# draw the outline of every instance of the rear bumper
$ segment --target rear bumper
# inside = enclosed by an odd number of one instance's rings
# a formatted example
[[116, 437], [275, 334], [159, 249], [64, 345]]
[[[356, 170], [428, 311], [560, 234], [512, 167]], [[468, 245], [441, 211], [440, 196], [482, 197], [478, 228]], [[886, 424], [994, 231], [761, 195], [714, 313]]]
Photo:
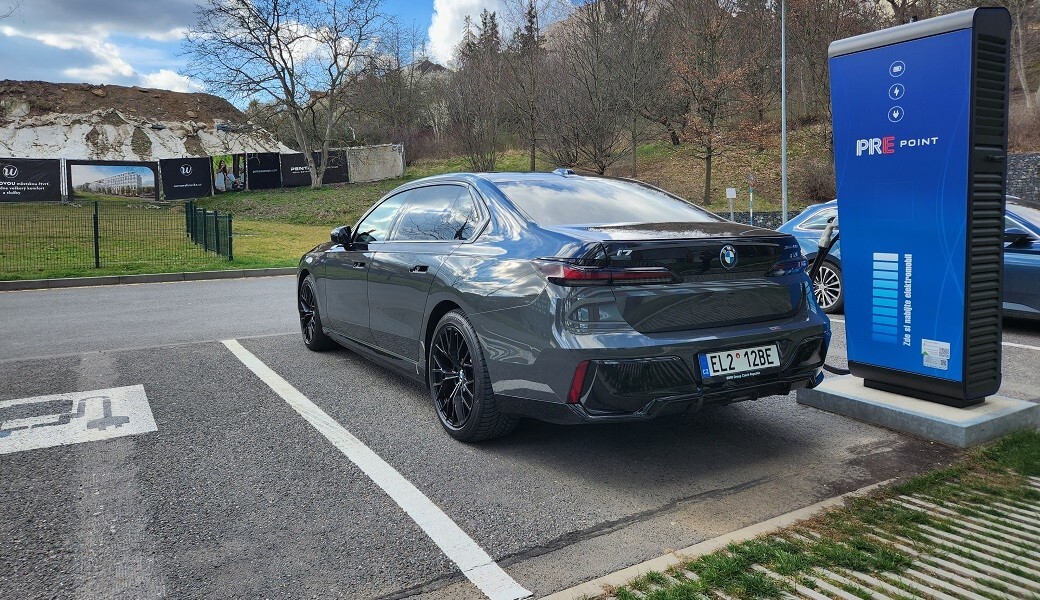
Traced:
[[[577, 306], [591, 305], [590, 297], [561, 300], [545, 294], [534, 305], [473, 314], [496, 397], [502, 398], [503, 410], [555, 422], [590, 422], [640, 420], [686, 410], [704, 403], [728, 403], [790, 392], [796, 389], [817, 384], [830, 342], [830, 322], [810, 298], [808, 278], [804, 278], [803, 300], [796, 314], [775, 319], [680, 331], [642, 333], [630, 327], [612, 325], [612, 321], [599, 326], [571, 327], [563, 317]], [[702, 377], [699, 356], [704, 353], [753, 348], [776, 343], [781, 356], [780, 367], [726, 379]], [[613, 305], [613, 295], [602, 303]]]
[[649, 402], [639, 410], [632, 412], [608, 412], [591, 410], [582, 404], [571, 404], [500, 395], [496, 396], [497, 407], [505, 412], [558, 424], [584, 424], [643, 421], [666, 415], [675, 415], [697, 410], [706, 405], [721, 405], [775, 395], [785, 395], [796, 389], [814, 387], [824, 378], [820, 369], [813, 369], [811, 373], [802, 374], [792, 377], [784, 377], [748, 385], [738, 389], [709, 391], [700, 390], [696, 393], [656, 398]]
[[[796, 389], [815, 386], [820, 382], [830, 340], [829, 320], [820, 313], [811, 313], [784, 322], [717, 330], [696, 337], [627, 335], [620, 343], [608, 335], [574, 336], [558, 347], [527, 354], [524, 362], [519, 353], [491, 357], [492, 385], [504, 411], [557, 423], [584, 423], [644, 420], [663, 415], [681, 413], [705, 404], [725, 404], [775, 395], [785, 395]], [[700, 372], [698, 357], [701, 353], [753, 347], [770, 343], [777, 343], [782, 358], [780, 367], [727, 380], [704, 378]], [[575, 382], [577, 368], [584, 362], [584, 376]], [[567, 403], [573, 387], [578, 402]], [[504, 362], [501, 358], [513, 358], [516, 362]]]

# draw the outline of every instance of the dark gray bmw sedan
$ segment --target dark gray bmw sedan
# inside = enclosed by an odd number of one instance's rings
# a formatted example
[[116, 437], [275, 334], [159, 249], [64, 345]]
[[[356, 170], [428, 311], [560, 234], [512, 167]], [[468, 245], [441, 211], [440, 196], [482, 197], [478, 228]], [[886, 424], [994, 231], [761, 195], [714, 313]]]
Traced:
[[442, 427], [458, 440], [476, 441], [505, 435], [525, 416], [559, 423], [587, 423], [638, 420], [787, 392], [819, 383], [830, 339], [829, 321], [815, 303], [800, 246], [792, 236], [727, 221], [659, 189], [631, 180], [579, 176], [560, 169], [552, 173], [451, 174], [417, 180], [393, 190], [366, 213], [354, 228], [343, 226], [303, 257], [299, 265], [298, 302], [304, 345], [315, 351], [342, 345], [427, 384]]

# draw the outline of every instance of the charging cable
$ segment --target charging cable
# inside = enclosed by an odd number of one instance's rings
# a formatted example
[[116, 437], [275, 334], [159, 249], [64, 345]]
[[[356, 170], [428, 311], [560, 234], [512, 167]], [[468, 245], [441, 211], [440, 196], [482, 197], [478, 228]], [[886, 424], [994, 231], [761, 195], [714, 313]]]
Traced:
[[[809, 276], [815, 286], [816, 278], [820, 267], [839, 238], [839, 233], [837, 232], [838, 222], [837, 215], [830, 218], [818, 241], [818, 251], [809, 270]], [[851, 373], [848, 369], [832, 366], [825, 363], [822, 368], [831, 373], [838, 375], [847, 375]]]

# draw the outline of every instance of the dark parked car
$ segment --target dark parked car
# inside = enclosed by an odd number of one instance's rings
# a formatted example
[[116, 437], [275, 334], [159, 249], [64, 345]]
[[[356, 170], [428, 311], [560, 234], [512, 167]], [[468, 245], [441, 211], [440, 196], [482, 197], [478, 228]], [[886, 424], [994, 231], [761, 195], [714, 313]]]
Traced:
[[607, 422], [643, 419], [776, 394], [818, 384], [830, 339], [829, 321], [813, 301], [804, 257], [793, 236], [729, 222], [658, 189], [634, 181], [580, 176], [560, 169], [553, 173], [454, 174], [423, 179], [398, 187], [371, 208], [356, 226], [333, 229], [331, 240], [306, 253], [299, 266], [299, 312], [304, 341], [309, 349], [322, 350], [339, 343], [427, 384], [441, 424], [453, 437], [470, 442], [511, 432], [521, 415], [561, 423]]
[[[1040, 206], [1009, 196], [1006, 204], [1004, 258], [1004, 312], [1010, 316], [1040, 319]], [[780, 227], [779, 231], [793, 235], [797, 238], [806, 256], [811, 260], [816, 256], [819, 238], [829, 219], [837, 215], [837, 200], [810, 206], [800, 214]], [[840, 313], [844, 308], [844, 299], [841, 278], [840, 240], [830, 251], [820, 269], [814, 282], [814, 291], [819, 306], [829, 313]]]

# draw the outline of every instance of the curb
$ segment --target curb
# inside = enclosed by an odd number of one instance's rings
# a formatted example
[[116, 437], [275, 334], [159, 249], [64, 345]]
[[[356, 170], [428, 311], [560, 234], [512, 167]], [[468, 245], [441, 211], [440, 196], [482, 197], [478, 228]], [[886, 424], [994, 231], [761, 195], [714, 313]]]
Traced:
[[0, 291], [32, 290], [111, 285], [192, 281], [230, 279], [292, 275], [296, 273], [296, 267], [272, 268], [169, 273], [64, 278], [54, 279], [20, 280], [0, 281]]
[[650, 571], [660, 572], [687, 559], [693, 558], [720, 550], [731, 544], [746, 541], [813, 517], [827, 509], [843, 505], [847, 499], [865, 495], [879, 488], [893, 483], [897, 479], [891, 479], [858, 489], [729, 533], [696, 544], [687, 548], [640, 563], [576, 586], [542, 597], [541, 600], [575, 600], [603, 596], [605, 587], [618, 587]]

